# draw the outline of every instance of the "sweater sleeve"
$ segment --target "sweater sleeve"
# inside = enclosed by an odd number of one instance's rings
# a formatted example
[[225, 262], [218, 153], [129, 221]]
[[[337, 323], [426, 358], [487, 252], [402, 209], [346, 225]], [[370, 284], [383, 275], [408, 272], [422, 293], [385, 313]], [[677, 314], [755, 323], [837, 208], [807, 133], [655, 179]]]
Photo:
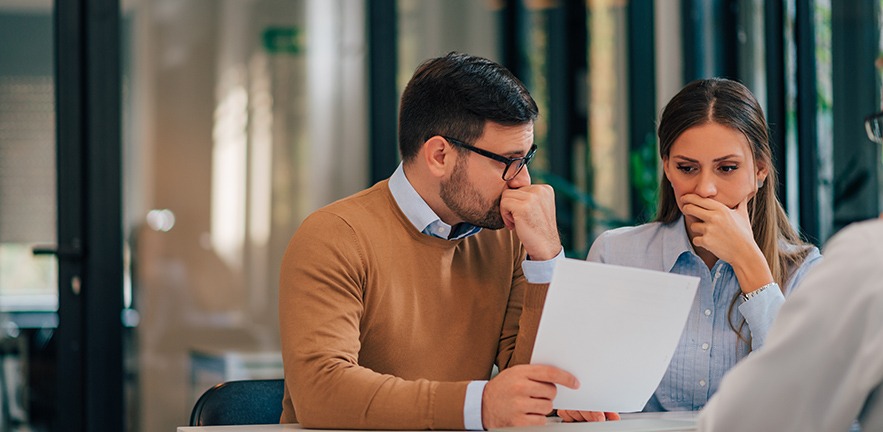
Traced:
[[[357, 240], [352, 227], [336, 215], [319, 211], [306, 219], [290, 242], [283, 260], [280, 278], [279, 315], [284, 372], [288, 393], [284, 399], [292, 402], [297, 421], [307, 428], [374, 429], [464, 429], [463, 405], [468, 382], [440, 382], [421, 379], [408, 380], [375, 372], [358, 364], [360, 345], [360, 324], [363, 312], [363, 289], [367, 266], [364, 249]], [[288, 404], [284, 403], [283, 422], [296, 420]]]
[[523, 297], [524, 299], [522, 312], [519, 321], [519, 328], [516, 345], [509, 366], [521, 364], [529, 364], [530, 362], [539, 324], [543, 309], [545, 299], [549, 284], [527, 284], [526, 291]]
[[530, 363], [533, 348], [546, 293], [549, 283], [537, 284], [529, 283], [524, 275], [522, 262], [527, 259], [526, 252], [520, 247], [520, 252], [515, 259], [511, 290], [500, 341], [497, 359], [497, 365], [501, 370], [514, 365]]

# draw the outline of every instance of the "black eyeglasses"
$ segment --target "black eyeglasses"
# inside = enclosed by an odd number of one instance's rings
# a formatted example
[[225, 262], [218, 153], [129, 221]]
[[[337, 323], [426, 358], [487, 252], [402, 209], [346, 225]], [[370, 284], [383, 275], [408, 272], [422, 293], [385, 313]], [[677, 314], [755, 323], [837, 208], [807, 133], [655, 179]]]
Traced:
[[883, 110], [873, 115], [866, 117], [865, 122], [866, 133], [869, 139], [877, 143], [883, 144]]
[[447, 137], [442, 137], [454, 144], [483, 156], [505, 164], [505, 168], [502, 175], [503, 181], [510, 181], [516, 177], [521, 171], [526, 166], [531, 162], [537, 150], [537, 146], [533, 144], [526, 155], [522, 157], [512, 158], [508, 158], [480, 148], [478, 148], [455, 139]]

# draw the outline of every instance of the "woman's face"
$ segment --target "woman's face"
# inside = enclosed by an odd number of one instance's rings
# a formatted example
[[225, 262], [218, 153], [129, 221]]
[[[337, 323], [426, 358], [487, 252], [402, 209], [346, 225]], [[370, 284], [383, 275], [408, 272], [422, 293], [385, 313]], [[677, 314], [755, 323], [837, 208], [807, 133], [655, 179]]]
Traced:
[[735, 208], [740, 202], [754, 197], [758, 189], [757, 181], [766, 181], [767, 169], [757, 167], [752, 154], [748, 140], [740, 131], [714, 123], [708, 123], [703, 125], [692, 127], [681, 134], [672, 145], [668, 155], [663, 161], [664, 172], [672, 185], [679, 209], [683, 210], [682, 197], [687, 194], [695, 194], [701, 197], [713, 199], [731, 208]]

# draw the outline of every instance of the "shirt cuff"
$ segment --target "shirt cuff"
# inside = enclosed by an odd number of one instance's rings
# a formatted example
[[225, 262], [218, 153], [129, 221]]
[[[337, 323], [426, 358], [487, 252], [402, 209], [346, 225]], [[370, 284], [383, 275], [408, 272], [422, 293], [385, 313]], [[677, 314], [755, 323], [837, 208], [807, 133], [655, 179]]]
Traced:
[[766, 289], [739, 305], [739, 311], [745, 319], [751, 332], [751, 340], [752, 350], [760, 348], [763, 344], [771, 326], [785, 300], [778, 283]]
[[526, 260], [522, 262], [522, 267], [525, 277], [530, 284], [543, 284], [551, 282], [553, 272], [558, 261], [564, 258], [564, 249], [562, 248], [558, 255], [549, 260], [541, 261]]
[[466, 430], [484, 430], [483, 421], [481, 414], [482, 409], [481, 405], [484, 388], [488, 381], [471, 381], [467, 386], [464, 404], [464, 426]]

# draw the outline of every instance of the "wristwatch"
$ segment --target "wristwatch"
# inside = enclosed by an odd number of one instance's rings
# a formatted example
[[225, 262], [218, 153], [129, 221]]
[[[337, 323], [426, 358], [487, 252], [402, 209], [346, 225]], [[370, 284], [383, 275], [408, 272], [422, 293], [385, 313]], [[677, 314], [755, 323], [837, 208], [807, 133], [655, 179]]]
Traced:
[[747, 293], [743, 293], [742, 295], [743, 301], [748, 301], [752, 298], [764, 291], [766, 289], [772, 286], [777, 286], [776, 282], [771, 282], [753, 291]]

